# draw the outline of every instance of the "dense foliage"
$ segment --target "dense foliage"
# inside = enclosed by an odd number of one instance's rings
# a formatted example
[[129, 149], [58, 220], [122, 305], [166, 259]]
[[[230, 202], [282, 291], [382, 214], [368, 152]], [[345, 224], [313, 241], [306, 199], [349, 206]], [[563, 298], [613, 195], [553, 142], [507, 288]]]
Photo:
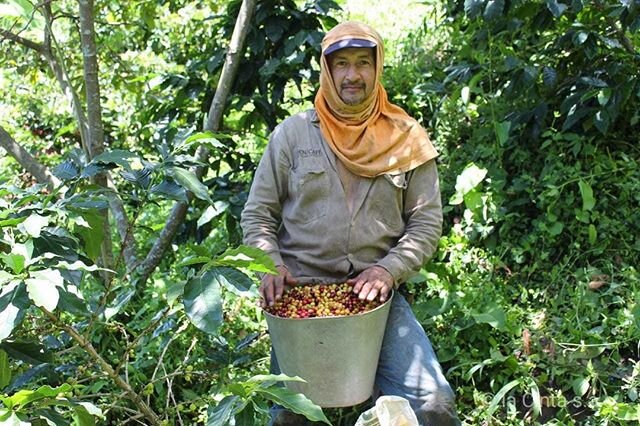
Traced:
[[[323, 410], [276, 384], [292, 378], [268, 375], [268, 339], [261, 310], [255, 306], [256, 282], [251, 273], [273, 270], [267, 256], [240, 245], [239, 217], [253, 169], [271, 128], [282, 118], [308, 105], [317, 81], [319, 42], [324, 31], [336, 23], [336, 4], [328, 0], [301, 2], [274, 0], [258, 1], [220, 130], [203, 132], [241, 2], [98, 2], [94, 12], [106, 153], [92, 157], [84, 149], [78, 119], [68, 102], [74, 91], [86, 106], [78, 3], [64, 0], [38, 4], [15, 0], [1, 6], [0, 139], [4, 129], [63, 183], [54, 188], [39, 184], [10, 156], [0, 158], [0, 422], [47, 424], [265, 424], [269, 400], [278, 402], [319, 421], [352, 425], [360, 410]], [[469, 1], [430, 2], [433, 8], [423, 27], [396, 43], [404, 48], [384, 72], [389, 96], [425, 124], [438, 147], [446, 226], [437, 256], [405, 287], [457, 393], [459, 413], [466, 424], [625, 424], [640, 420], [638, 393], [640, 385], [640, 239], [640, 150], [637, 137], [640, 118], [640, 6], [634, 1]], [[145, 278], [138, 266], [154, 248], [175, 202], [190, 201], [186, 217], [152, 275]], [[116, 213], [105, 223], [104, 210], [121, 198], [135, 243], [132, 257], [116, 227]], [[109, 172], [113, 183], [106, 189], [95, 178]], [[111, 241], [113, 263], [104, 256], [104, 241]], [[204, 164], [208, 170], [201, 180], [192, 170]], [[195, 151], [203, 145], [211, 152], [204, 160]]]
[[406, 45], [403, 65], [391, 71], [388, 86], [394, 98], [430, 126], [440, 152], [443, 199], [448, 201], [446, 212], [447, 235], [442, 239], [439, 257], [425, 269], [425, 279], [412, 287], [416, 295], [416, 308], [432, 335], [464, 406], [473, 407], [471, 418], [494, 418], [497, 424], [510, 424], [521, 418], [565, 424], [622, 424], [639, 419], [638, 402], [640, 298], [639, 288], [640, 234], [638, 184], [640, 180], [640, 149], [638, 145], [640, 88], [638, 84], [640, 10], [636, 2], [537, 2], [467, 1], [443, 4], [440, 24], [415, 35]]

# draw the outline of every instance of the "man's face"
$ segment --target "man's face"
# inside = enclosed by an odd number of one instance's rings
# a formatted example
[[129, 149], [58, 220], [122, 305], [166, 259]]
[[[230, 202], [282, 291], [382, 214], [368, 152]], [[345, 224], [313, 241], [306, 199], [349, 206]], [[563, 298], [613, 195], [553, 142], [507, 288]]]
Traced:
[[327, 59], [333, 81], [340, 97], [345, 104], [352, 105], [357, 105], [363, 102], [372, 92], [374, 88], [376, 68], [375, 63], [375, 56], [373, 48], [344, 48], [330, 54]]

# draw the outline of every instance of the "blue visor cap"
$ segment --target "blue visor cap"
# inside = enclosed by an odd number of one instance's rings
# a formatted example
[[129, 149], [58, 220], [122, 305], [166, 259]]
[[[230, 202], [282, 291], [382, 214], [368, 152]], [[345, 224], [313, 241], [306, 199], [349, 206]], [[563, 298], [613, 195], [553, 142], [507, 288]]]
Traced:
[[376, 48], [376, 43], [369, 40], [354, 38], [350, 39], [346, 39], [335, 42], [325, 49], [324, 55], [328, 55], [338, 50], [346, 48]]

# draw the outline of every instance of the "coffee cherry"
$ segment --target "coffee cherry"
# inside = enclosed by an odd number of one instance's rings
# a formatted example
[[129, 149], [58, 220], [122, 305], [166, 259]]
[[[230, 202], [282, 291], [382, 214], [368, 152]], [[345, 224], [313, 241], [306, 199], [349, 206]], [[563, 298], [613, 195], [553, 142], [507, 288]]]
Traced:
[[293, 287], [273, 306], [266, 308], [266, 311], [273, 315], [286, 318], [306, 318], [336, 316], [347, 316], [369, 311], [382, 304], [377, 300], [369, 301], [359, 299], [357, 294], [353, 293], [352, 286], [346, 283], [335, 284]]

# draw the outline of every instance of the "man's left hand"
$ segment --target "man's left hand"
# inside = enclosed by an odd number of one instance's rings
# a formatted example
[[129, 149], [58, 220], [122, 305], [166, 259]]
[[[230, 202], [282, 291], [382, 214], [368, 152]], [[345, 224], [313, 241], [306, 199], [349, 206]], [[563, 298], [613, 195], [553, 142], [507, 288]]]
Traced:
[[372, 266], [364, 270], [354, 278], [347, 280], [348, 284], [353, 285], [353, 292], [356, 293], [361, 300], [365, 300], [373, 301], [378, 295], [381, 302], [385, 302], [393, 286], [394, 280], [391, 274], [385, 269], [376, 265], [377, 266]]

